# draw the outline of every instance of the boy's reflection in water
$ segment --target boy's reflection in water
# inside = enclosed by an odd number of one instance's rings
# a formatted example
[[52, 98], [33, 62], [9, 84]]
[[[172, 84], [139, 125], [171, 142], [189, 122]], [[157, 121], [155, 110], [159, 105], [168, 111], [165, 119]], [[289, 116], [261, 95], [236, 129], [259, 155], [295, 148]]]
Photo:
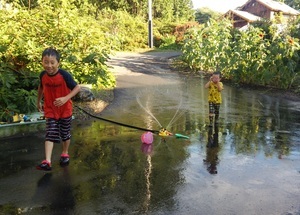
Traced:
[[45, 213], [49, 211], [49, 214], [58, 214], [69, 215], [73, 214], [76, 206], [76, 202], [74, 192], [75, 189], [72, 186], [72, 181], [69, 172], [68, 166], [61, 168], [62, 172], [59, 171], [55, 172], [55, 174], [47, 172], [37, 183], [37, 188], [35, 196], [33, 197], [34, 201], [42, 205], [42, 209], [43, 209]]
[[211, 174], [217, 174], [217, 166], [219, 162], [218, 155], [219, 149], [218, 134], [219, 130], [218, 125], [215, 125], [214, 132], [213, 134], [213, 127], [209, 127], [208, 136], [208, 141], [206, 149], [206, 159], [203, 160], [206, 165], [207, 169], [207, 171]]

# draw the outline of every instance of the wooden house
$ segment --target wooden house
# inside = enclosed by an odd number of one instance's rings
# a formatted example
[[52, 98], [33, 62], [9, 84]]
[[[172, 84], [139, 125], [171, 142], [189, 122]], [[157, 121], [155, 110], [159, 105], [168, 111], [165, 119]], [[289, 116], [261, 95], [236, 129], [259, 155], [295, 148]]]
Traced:
[[278, 22], [282, 23], [286, 23], [290, 19], [300, 15], [300, 12], [281, 2], [270, 0], [249, 0], [243, 5], [239, 7], [235, 10], [229, 10], [224, 16], [228, 18], [232, 19], [234, 28], [240, 28], [253, 22], [260, 20], [273, 20], [279, 18]]
[[233, 27], [236, 28], [240, 28], [249, 24], [253, 22], [261, 20], [261, 17], [259, 17], [250, 13], [245, 11], [235, 10], [229, 10], [225, 15], [226, 17], [231, 19], [233, 23]]

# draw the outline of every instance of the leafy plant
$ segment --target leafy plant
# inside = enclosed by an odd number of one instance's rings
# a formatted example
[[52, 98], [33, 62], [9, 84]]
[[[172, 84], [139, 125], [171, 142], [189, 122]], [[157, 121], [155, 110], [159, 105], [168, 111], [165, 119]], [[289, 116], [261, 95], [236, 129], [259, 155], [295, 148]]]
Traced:
[[245, 31], [233, 30], [228, 20], [217, 21], [212, 20], [205, 26], [191, 29], [185, 38], [184, 44], [182, 49], [183, 55], [182, 60], [193, 70], [199, 70], [208, 71], [221, 70], [224, 77], [237, 83], [267, 86], [278, 88], [288, 89], [295, 85], [295, 81], [298, 80], [300, 58], [299, 57], [300, 48], [299, 43], [299, 34], [297, 34], [297, 28], [289, 28], [285, 31], [279, 31], [276, 25], [269, 23], [256, 23], [255, 26], [251, 26]]
[[228, 66], [229, 56], [231, 48], [230, 44], [231, 40], [231, 22], [219, 22], [212, 20], [204, 26], [201, 26], [190, 30], [188, 34], [185, 37], [184, 45], [182, 49], [183, 53], [183, 60], [187, 62], [192, 70], [197, 70], [212, 71], [220, 68], [224, 69]]
[[106, 45], [106, 40], [105, 33], [98, 30], [100, 23], [91, 17], [87, 16], [80, 16], [79, 12], [72, 4], [67, 1], [61, 1], [62, 5], [60, 8], [54, 8], [57, 2], [46, 2], [31, 10], [18, 9], [20, 10], [0, 10], [0, 16], [2, 21], [0, 24], [0, 54], [1, 62], [0, 66], [1, 94], [1, 103], [0, 112], [3, 118], [7, 119], [14, 113], [27, 113], [36, 110], [36, 90], [39, 82], [38, 77], [42, 68], [40, 63], [41, 59], [41, 54], [44, 49], [51, 46], [59, 50], [62, 56], [61, 67], [71, 72], [75, 79], [80, 83], [87, 83], [92, 84], [98, 88], [109, 88], [115, 85], [115, 77], [110, 73], [106, 64], [110, 50], [110, 47]]
[[[109, 70], [107, 63], [111, 51], [126, 50], [133, 50], [139, 48], [144, 48], [148, 47], [147, 3], [136, 1], [129, 3], [125, 1], [110, 1], [106, 2], [90, 0], [33, 0], [29, 2], [8, 0], [11, 6], [0, 11], [0, 63], [1, 99], [0, 113], [8, 119], [12, 113], [19, 113], [35, 111], [35, 99], [36, 91], [39, 81], [38, 77], [41, 70], [41, 54], [44, 49], [51, 46], [57, 49], [61, 54], [61, 67], [69, 71], [78, 82], [91, 84], [98, 89], [115, 87], [115, 78]], [[154, 17], [161, 23], [155, 29], [160, 28], [171, 20], [182, 21], [192, 20], [193, 14], [191, 0], [178, 0], [175, 5], [173, 0], [164, 1], [160, 0], [153, 4]], [[167, 37], [165, 33], [160, 34], [164, 40], [163, 47], [176, 47], [178, 43], [178, 34], [174, 43], [174, 30]], [[134, 37], [130, 32], [134, 32]]]

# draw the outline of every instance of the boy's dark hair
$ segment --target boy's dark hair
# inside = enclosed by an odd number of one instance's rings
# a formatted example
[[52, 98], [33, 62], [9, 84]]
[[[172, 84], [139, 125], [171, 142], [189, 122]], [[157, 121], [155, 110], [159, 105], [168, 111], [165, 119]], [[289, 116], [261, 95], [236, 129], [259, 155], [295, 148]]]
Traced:
[[47, 48], [43, 51], [42, 56], [42, 60], [43, 58], [43, 57], [48, 56], [54, 56], [59, 63], [60, 61], [60, 55], [58, 51], [56, 49], [52, 48]]
[[220, 79], [221, 77], [222, 76], [220, 71], [216, 71], [212, 73], [215, 75], [219, 75]]

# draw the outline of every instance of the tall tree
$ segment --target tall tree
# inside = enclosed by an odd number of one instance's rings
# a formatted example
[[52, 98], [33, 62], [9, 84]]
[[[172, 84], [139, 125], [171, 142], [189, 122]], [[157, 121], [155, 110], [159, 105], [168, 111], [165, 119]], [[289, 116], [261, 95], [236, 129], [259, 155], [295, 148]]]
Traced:
[[221, 14], [210, 9], [206, 7], [201, 8], [197, 9], [195, 16], [196, 21], [200, 23], [206, 23], [211, 18], [215, 19], [221, 15]]
[[[192, 0], [176, 0], [176, 6], [174, 3], [174, 17], [178, 20], [190, 20], [194, 19], [194, 11], [192, 9], [193, 7]], [[175, 3], [175, 0], [174, 1]]]
[[[83, 10], [82, 6], [87, 8], [87, 3], [94, 7], [92, 10], [89, 6], [89, 13], [93, 12], [96, 17], [99, 12], [104, 9], [119, 10], [125, 11], [134, 16], [143, 16], [147, 19], [148, 9], [148, 0], [86, 0], [70, 0], [69, 4], [75, 5], [79, 9]], [[154, 18], [162, 19], [168, 21], [188, 21], [194, 19], [194, 13], [193, 9], [192, 0], [152, 0], [153, 14]], [[11, 3], [17, 4], [22, 7], [30, 9], [39, 5], [44, 2], [41, 0], [6, 0], [6, 2]], [[58, 7], [63, 0], [53, 0]]]

